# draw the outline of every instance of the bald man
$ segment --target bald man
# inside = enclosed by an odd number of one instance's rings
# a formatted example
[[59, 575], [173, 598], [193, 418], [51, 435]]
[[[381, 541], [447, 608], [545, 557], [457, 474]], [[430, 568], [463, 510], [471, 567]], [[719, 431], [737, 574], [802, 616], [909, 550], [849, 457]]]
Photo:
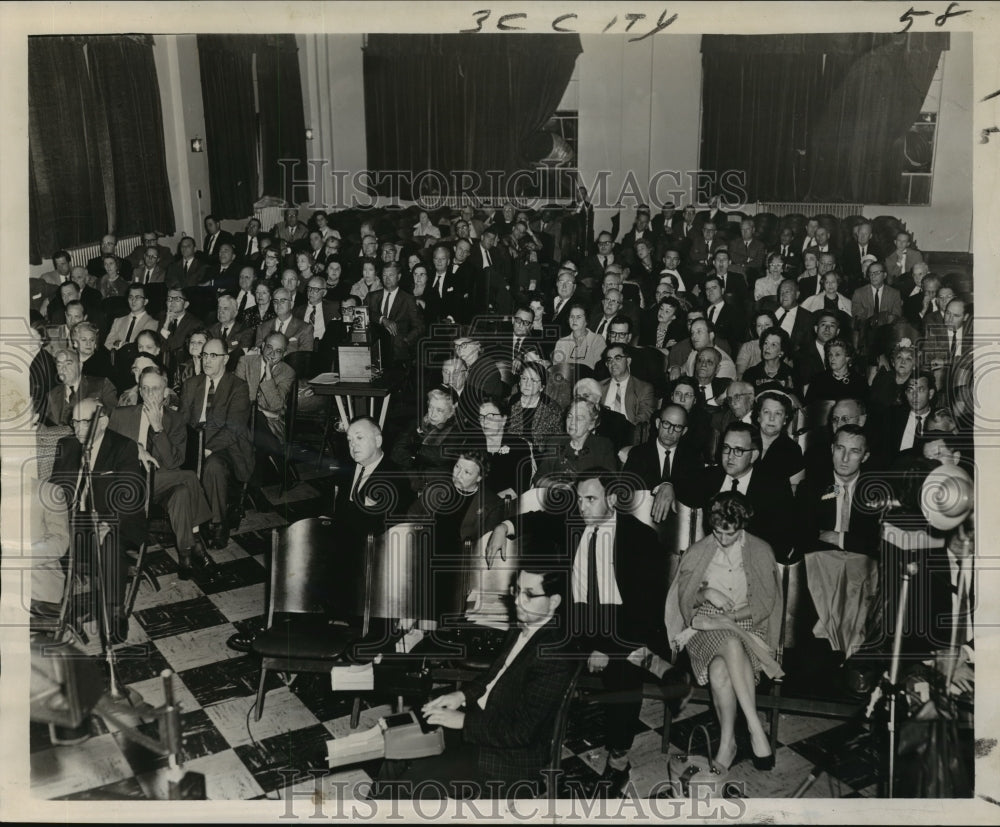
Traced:
[[102, 553], [104, 599], [111, 625], [112, 642], [124, 641], [128, 633], [128, 622], [124, 612], [125, 582], [129, 563], [126, 550], [139, 548], [147, 534], [147, 522], [144, 514], [145, 474], [140, 464], [137, 443], [109, 429], [109, 413], [97, 400], [86, 398], [74, 404], [72, 419], [73, 434], [59, 440], [50, 481], [62, 487], [71, 508], [87, 441], [92, 427], [94, 431], [89, 453], [90, 481], [84, 477], [86, 514], [77, 514], [76, 526], [77, 550], [83, 560], [91, 562], [91, 540], [85, 531], [96, 522]]

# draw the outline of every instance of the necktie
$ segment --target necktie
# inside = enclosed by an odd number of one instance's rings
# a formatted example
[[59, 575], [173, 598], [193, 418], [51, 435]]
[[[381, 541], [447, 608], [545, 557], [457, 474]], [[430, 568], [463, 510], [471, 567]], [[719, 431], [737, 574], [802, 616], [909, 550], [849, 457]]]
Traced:
[[229, 334], [229, 329], [228, 327], [224, 327], [221, 332], [221, 337], [225, 342], [228, 338]]
[[185, 261], [184, 267], [185, 275], [189, 274], [191, 260], [189, 259]]
[[950, 347], [950, 355], [953, 361], [957, 353], [957, 331], [952, 330], [950, 333], [951, 340]]
[[587, 591], [588, 620], [595, 625], [599, 622], [601, 605], [599, 591], [596, 554], [597, 548], [597, 528], [593, 527], [588, 543]]
[[388, 313], [390, 294], [386, 292], [383, 299], [382, 312], [382, 316], [385, 317], [389, 314]]
[[215, 386], [214, 379], [209, 379], [209, 383], [208, 392], [206, 400], [206, 418], [213, 405], [215, 392]]
[[879, 314], [880, 304], [880, 295], [881, 289], [879, 288], [875, 290], [875, 304], [874, 308], [875, 310], [875, 314]]
[[608, 323], [608, 321], [606, 318], [602, 318], [602, 319], [598, 326], [596, 333], [603, 336]]
[[867, 249], [866, 245], [862, 245], [860, 249], [860, 255], [862, 259], [867, 253]]
[[136, 321], [136, 317], [133, 315], [131, 318], [129, 326], [126, 335], [125, 340], [126, 344], [130, 342], [135, 327]]
[[153, 450], [153, 445], [155, 433], [151, 427], [147, 427], [146, 444], [146, 450], [151, 454]]
[[443, 299], [443, 287], [444, 275], [440, 273], [437, 273], [432, 288], [436, 290]]
[[514, 341], [513, 356], [515, 359], [519, 357], [521, 353], [523, 339], [517, 336]]
[[614, 402], [614, 410], [622, 413], [622, 401], [621, 386], [620, 382], [616, 381], [615, 383], [616, 387], [616, 390]]
[[305, 321], [310, 324], [314, 324], [315, 318], [315, 305], [310, 305], [306, 320]]
[[242, 292], [242, 296], [238, 308], [238, 312], [243, 313], [246, 307], [248, 296], [247, 292]]
[[364, 474], [364, 468], [361, 466], [361, 471], [355, 481], [351, 491], [350, 498], [350, 502], [356, 502], [358, 497], [359, 491]]
[[782, 248], [781, 255], [783, 258], [788, 256], [788, 247], [789, 246], [785, 245]]
[[669, 448], [664, 455], [664, 459], [661, 471], [661, 481], [670, 481], [671, 463], [671, 451]]
[[731, 492], [738, 492], [739, 488], [739, 481], [737, 478], [733, 478], [731, 486]]
[[491, 267], [491, 260], [489, 252], [487, 249], [483, 248], [483, 257], [484, 269]]
[[717, 311], [717, 308], [714, 304], [709, 311], [709, 321], [714, 324], [715, 319]]
[[63, 420], [62, 424], [69, 425], [72, 423], [73, 410], [75, 405], [76, 397], [76, 392], [74, 387], [70, 386], [68, 390], [66, 409], [62, 418]]
[[607, 267], [607, 257], [605, 256], [601, 256], [600, 258], [602, 271], [603, 270]]
[[555, 305], [555, 315], [558, 315], [565, 301], [565, 300], [561, 298], [557, 298]]
[[915, 420], [916, 418], [915, 435], [918, 437], [922, 435], [922, 427], [923, 415], [916, 415]]
[[178, 320], [175, 318], [169, 322], [168, 327], [168, 333], [172, 334], [177, 330], [178, 324]]
[[150, 280], [151, 276], [151, 271], [150, 269], [146, 269], [143, 283], [148, 284]]
[[776, 319], [780, 325], [782, 321], [787, 313], [787, 310], [783, 308], [779, 308], [776, 314]]
[[841, 486], [839, 509], [839, 530], [846, 533], [849, 529], [851, 505], [851, 499], [848, 495], [848, 486]]

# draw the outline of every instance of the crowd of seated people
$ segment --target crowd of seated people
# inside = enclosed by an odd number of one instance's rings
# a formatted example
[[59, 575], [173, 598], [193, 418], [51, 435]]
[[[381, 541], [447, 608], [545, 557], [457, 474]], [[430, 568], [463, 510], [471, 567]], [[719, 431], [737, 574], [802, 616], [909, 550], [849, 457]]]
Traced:
[[[149, 232], [130, 261], [116, 256], [113, 235], [88, 267], [70, 267], [66, 250], [53, 253], [54, 269], [31, 286], [43, 298], [32, 314], [40, 346], [31, 369], [33, 404], [43, 427], [73, 426], [82, 399], [135, 412], [137, 425], [121, 431], [138, 443], [140, 461], [171, 472], [184, 485], [157, 489], [176, 512], [195, 507], [200, 523], [177, 518], [183, 576], [205, 565], [238, 526], [241, 486], [260, 487], [281, 474], [286, 407], [291, 394], [308, 400], [308, 379], [334, 367], [357, 308], [364, 307], [403, 397], [416, 413], [407, 423], [360, 420], [347, 427], [348, 449], [334, 511], [357, 530], [382, 530], [390, 517], [432, 518], [462, 540], [476, 539], [512, 516], [511, 503], [534, 487], [560, 485], [574, 488], [584, 529], [566, 599], [603, 621], [618, 617], [636, 642], [664, 651], [663, 609], [668, 584], [656, 533], [619, 512], [616, 480], [636, 480], [653, 495], [652, 523], [663, 523], [681, 505], [701, 511], [708, 537], [691, 571], [718, 583], [701, 591], [687, 578], [681, 585], [679, 617], [711, 636], [696, 643], [695, 678], [724, 697], [726, 739], [717, 756], [723, 766], [733, 761], [732, 721], [737, 703], [750, 712], [754, 679], [769, 663], [745, 641], [774, 619], [773, 564], [832, 547], [879, 559], [878, 526], [860, 480], [866, 475], [903, 478], [908, 471], [971, 459], [972, 300], [966, 279], [931, 269], [901, 224], [888, 247], [869, 221], [758, 221], [725, 213], [714, 198], [708, 210], [666, 208], [653, 222], [643, 206], [626, 233], [576, 233], [573, 246], [554, 244], [540, 215], [507, 205], [495, 212], [418, 213], [405, 233], [382, 218], [341, 225], [337, 213], [314, 212], [305, 223], [294, 207], [266, 234], [255, 218], [233, 237], [209, 215], [202, 244], [185, 236], [174, 256]], [[618, 641], [603, 627], [581, 634], [589, 653], [586, 667], [613, 688], [636, 685]], [[630, 704], [613, 715], [608, 774], [627, 778]], [[440, 476], [463, 508], [443, 514], [429, 485]], [[746, 581], [718, 575], [717, 567], [747, 550]], [[766, 737], [755, 727], [750, 734], [759, 766], [768, 767]], [[167, 429], [185, 437], [169, 446], [149, 439]], [[588, 543], [601, 545], [599, 567], [587, 566]], [[906, 508], [903, 498], [889, 496], [881, 509]], [[759, 646], [773, 648], [774, 629], [766, 629]]]

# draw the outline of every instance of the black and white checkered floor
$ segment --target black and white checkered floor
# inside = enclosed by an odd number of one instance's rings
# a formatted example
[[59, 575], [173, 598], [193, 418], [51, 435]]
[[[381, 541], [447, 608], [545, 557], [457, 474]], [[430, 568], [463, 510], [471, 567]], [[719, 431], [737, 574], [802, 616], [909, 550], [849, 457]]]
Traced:
[[[275, 490], [267, 490], [276, 512], [249, 512], [226, 548], [211, 553], [220, 571], [213, 581], [177, 579], [176, 550], [155, 547], [149, 558], [161, 587], [158, 592], [143, 583], [131, 618], [128, 645], [118, 648], [120, 681], [154, 706], [164, 703], [160, 672], [173, 669], [176, 698], [181, 706], [185, 768], [205, 774], [209, 799], [231, 800], [284, 797], [289, 788], [312, 791], [320, 774], [327, 796], [364, 796], [378, 761], [331, 773], [326, 768], [326, 741], [348, 734], [352, 695], [331, 693], [328, 675], [298, 675], [289, 687], [272, 675], [261, 721], [251, 720], [260, 661], [227, 648], [226, 641], [236, 630], [264, 620], [265, 549], [270, 545], [270, 528], [324, 512], [333, 498], [328, 477], [297, 484], [279, 500]], [[730, 775], [746, 798], [789, 797], [816, 763], [828, 768], [806, 794], [812, 797], [876, 796], [878, 753], [863, 725], [826, 718], [782, 715], [775, 770], [756, 772], [748, 760], [734, 767]], [[31, 725], [31, 781], [33, 796], [45, 799], [165, 798], [166, 760], [127, 740], [120, 731], [94, 716], [89, 740], [73, 746], [53, 746], [46, 725]], [[604, 766], [607, 752], [601, 742], [603, 707], [579, 701], [573, 710], [564, 747], [562, 794], [588, 795]], [[661, 702], [645, 701], [630, 757], [635, 794], [645, 796], [656, 782], [668, 779], [668, 756], [660, 753], [663, 713]], [[692, 702], [671, 725], [672, 752], [685, 748], [692, 726], [705, 723], [713, 737], [719, 737], [712, 710]], [[362, 713], [360, 727], [367, 728], [391, 708], [373, 696]], [[147, 735], [155, 735], [158, 727], [153, 723], [140, 727]], [[98, 654], [95, 634], [87, 653]]]

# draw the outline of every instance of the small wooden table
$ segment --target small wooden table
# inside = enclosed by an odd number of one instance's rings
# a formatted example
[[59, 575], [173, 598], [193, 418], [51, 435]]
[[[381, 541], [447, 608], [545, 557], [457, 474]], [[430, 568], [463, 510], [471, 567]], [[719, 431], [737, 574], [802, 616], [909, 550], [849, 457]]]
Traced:
[[354, 399], [368, 399], [368, 414], [374, 418], [375, 400], [380, 400], [380, 409], [377, 417], [380, 428], [384, 428], [388, 408], [393, 390], [383, 378], [369, 382], [351, 382], [339, 381], [331, 383], [325, 382], [309, 382], [309, 386], [318, 396], [333, 396], [342, 420], [347, 425], [354, 417]]

